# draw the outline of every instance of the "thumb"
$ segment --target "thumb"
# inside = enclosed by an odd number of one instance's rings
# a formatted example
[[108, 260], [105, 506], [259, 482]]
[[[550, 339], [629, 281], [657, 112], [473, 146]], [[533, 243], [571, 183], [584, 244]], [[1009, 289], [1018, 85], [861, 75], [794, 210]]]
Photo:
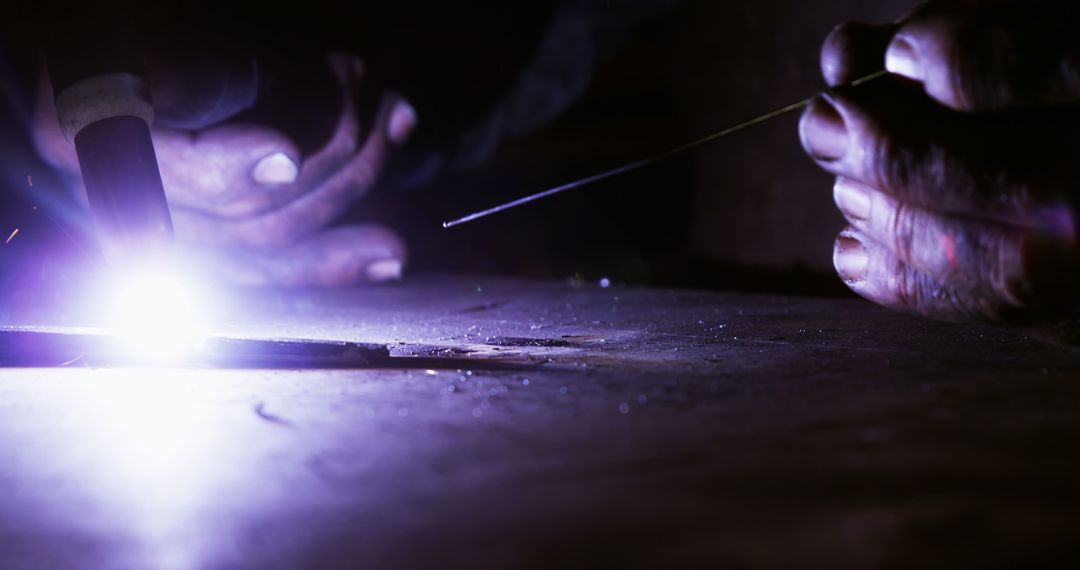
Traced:
[[1080, 7], [1073, 2], [927, 2], [904, 20], [887, 47], [884, 65], [889, 71], [921, 83], [929, 96], [943, 105], [957, 110], [978, 111], [1058, 103], [1080, 99], [1080, 42], [1070, 28], [1080, 14]]

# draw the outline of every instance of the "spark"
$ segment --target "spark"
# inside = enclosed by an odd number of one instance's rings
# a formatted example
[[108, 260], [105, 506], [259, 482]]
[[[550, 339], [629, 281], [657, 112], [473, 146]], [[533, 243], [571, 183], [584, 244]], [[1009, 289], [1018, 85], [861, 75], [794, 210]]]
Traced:
[[58, 367], [66, 367], [71, 365], [77, 362], [82, 359], [85, 355], [80, 353], [79, 355], [58, 365]]
[[6, 240], [4, 245], [10, 244], [13, 239], [20, 233], [20, 228], [15, 228], [10, 234]]

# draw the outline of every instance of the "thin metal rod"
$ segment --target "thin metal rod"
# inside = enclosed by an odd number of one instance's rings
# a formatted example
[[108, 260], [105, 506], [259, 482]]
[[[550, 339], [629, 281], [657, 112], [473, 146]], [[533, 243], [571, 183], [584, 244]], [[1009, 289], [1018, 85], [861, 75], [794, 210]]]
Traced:
[[[806, 107], [815, 99], [815, 95], [772, 111], [754, 118], [649, 157], [637, 160], [612, 169], [537, 193], [456, 219], [442, 224], [445, 229], [462, 224], [589, 184], [642, 168], [743, 130], [786, 114]], [[884, 69], [850, 82], [848, 86], [854, 87], [885, 75]]]

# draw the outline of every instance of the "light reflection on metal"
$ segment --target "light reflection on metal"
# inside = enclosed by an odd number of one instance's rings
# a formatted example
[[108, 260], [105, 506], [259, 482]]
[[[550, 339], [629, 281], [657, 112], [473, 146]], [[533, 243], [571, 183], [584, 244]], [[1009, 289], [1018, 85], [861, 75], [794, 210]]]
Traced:
[[127, 553], [126, 567], [187, 568], [201, 567], [206, 547], [219, 546], [213, 538], [189, 536], [214, 509], [214, 497], [239, 491], [230, 487], [228, 460], [244, 436], [237, 437], [236, 428], [222, 425], [223, 413], [205, 402], [221, 397], [210, 390], [211, 382], [196, 382], [200, 389], [194, 389], [190, 370], [147, 368], [102, 370], [69, 370], [89, 381], [64, 384], [67, 392], [50, 405], [79, 428], [76, 441], [52, 443], [75, 451], [74, 458], [86, 456], [82, 485], [88, 492], [92, 513], [110, 520], [124, 520], [136, 548]]
[[[176, 357], [170, 361], [154, 361], [145, 354], [132, 354], [129, 340], [111, 328], [25, 326], [0, 326], [0, 366], [11, 367], [125, 367], [166, 364], [175, 367], [326, 369], [346, 369], [421, 366], [437, 363], [429, 359], [410, 357], [394, 358], [385, 344], [313, 339], [215, 335], [181, 340], [180, 347], [165, 351]], [[439, 363], [449, 366], [447, 359], [439, 359]]]

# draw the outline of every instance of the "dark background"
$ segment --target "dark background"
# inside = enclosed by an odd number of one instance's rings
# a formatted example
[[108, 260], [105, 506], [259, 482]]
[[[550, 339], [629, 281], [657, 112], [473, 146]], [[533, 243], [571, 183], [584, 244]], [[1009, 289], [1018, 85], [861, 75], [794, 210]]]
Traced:
[[[347, 47], [361, 54], [372, 69], [372, 88], [391, 87], [403, 91], [419, 110], [420, 126], [409, 146], [394, 160], [383, 183], [347, 216], [352, 221], [379, 221], [399, 231], [410, 245], [410, 271], [488, 272], [537, 277], [598, 279], [603, 276], [619, 282], [825, 294], [847, 294], [831, 271], [832, 240], [844, 224], [832, 205], [831, 180], [802, 155], [796, 132], [798, 114], [780, 118], [669, 161], [504, 214], [448, 230], [440, 228], [445, 220], [646, 156], [797, 100], [821, 89], [817, 48], [832, 26], [847, 20], [882, 21], [897, 17], [911, 2], [765, 0], [750, 2], [613, 0], [604, 2], [308, 3], [300, 9], [279, 11], [240, 4], [161, 3], [141, 8], [163, 38], [171, 33], [192, 44], [228, 41], [284, 51], [319, 51], [327, 47]], [[5, 281], [47, 279], [84, 253], [71, 207], [50, 207], [65, 195], [46, 167], [37, 162], [26, 134], [27, 80], [35, 68], [39, 23], [17, 12], [5, 20], [5, 110], [2, 117], [3, 240], [17, 226], [21, 234], [1, 249]]]

